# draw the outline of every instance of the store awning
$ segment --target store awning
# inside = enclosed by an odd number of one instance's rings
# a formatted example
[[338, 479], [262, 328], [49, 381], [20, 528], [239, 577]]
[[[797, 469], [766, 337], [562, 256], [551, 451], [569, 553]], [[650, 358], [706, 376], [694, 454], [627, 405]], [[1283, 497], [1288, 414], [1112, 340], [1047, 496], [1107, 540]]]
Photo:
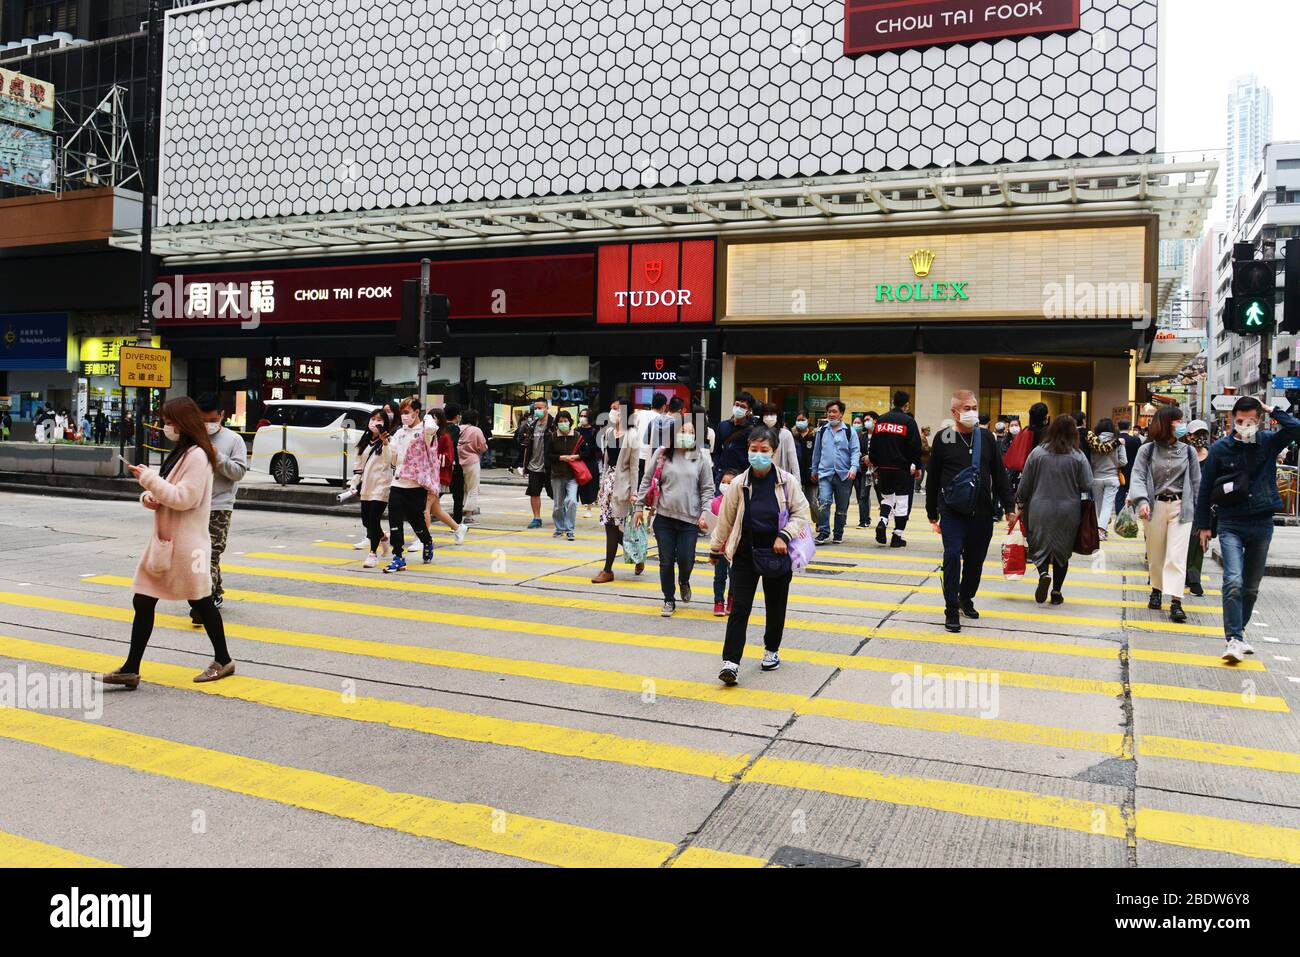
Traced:
[[[934, 229], [962, 223], [1010, 224], [1046, 219], [1149, 214], [1158, 216], [1160, 239], [1198, 238], [1215, 195], [1218, 161], [1170, 162], [1157, 156], [1065, 161], [819, 177], [743, 184], [715, 184], [672, 189], [622, 191], [511, 202], [506, 201], [158, 227], [152, 232], [153, 252], [172, 266], [195, 262], [275, 259], [584, 241], [623, 241], [666, 236], [749, 234], [787, 235], [807, 230]], [[117, 247], [140, 250], [139, 232], [122, 232], [111, 239]]]

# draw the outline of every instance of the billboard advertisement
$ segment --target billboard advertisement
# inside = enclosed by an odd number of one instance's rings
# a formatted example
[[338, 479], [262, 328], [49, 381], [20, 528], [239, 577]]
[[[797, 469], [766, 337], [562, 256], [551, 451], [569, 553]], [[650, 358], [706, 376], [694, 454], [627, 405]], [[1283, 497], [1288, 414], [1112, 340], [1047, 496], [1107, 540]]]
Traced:
[[53, 138], [51, 134], [0, 122], [0, 182], [33, 189], [48, 191], [53, 190], [55, 183], [55, 168]]
[[68, 315], [63, 313], [0, 315], [0, 370], [10, 371], [27, 370], [68, 370]]
[[9, 122], [52, 132], [54, 127], [54, 113], [55, 91], [52, 84], [0, 67], [0, 122]]

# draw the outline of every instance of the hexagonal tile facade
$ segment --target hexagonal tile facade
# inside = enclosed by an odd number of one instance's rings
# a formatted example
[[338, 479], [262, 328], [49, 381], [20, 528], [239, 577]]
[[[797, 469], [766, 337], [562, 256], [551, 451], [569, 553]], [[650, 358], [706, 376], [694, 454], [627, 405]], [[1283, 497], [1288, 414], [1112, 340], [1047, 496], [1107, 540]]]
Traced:
[[848, 57], [843, 55], [843, 0], [235, 0], [174, 15], [168, 19], [160, 221], [169, 225], [803, 176], [1152, 152], [1156, 148], [1157, 0], [1082, 0], [1082, 29], [1076, 32]]

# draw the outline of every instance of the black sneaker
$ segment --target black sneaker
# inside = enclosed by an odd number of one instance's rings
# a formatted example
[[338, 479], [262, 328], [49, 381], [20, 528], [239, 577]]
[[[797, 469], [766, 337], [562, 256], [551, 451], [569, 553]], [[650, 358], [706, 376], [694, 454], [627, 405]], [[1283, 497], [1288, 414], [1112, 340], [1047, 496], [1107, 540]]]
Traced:
[[896, 531], [892, 535], [888, 545], [892, 548], [901, 548], [906, 547], [907, 543], [903, 536]]
[[814, 542], [817, 544], [824, 544], [830, 541], [831, 537], [829, 532], [818, 532]]
[[220, 608], [222, 607], [224, 600], [224, 596], [214, 596], [213, 601], [215, 607]]
[[1197, 584], [1188, 584], [1188, 591], [1193, 595], [1197, 597], [1204, 597], [1204, 589], [1198, 582]]
[[1040, 605], [1046, 602], [1051, 586], [1051, 579], [1050, 575], [1040, 575], [1037, 587], [1035, 593], [1035, 601]]
[[859, 522], [856, 526], [860, 529], [865, 529], [869, 528], [871, 523], [868, 521], [866, 522]]
[[1181, 624], [1187, 622], [1187, 615], [1182, 607], [1181, 600], [1177, 599], [1172, 599], [1170, 604], [1169, 617], [1172, 622]]
[[1064, 600], [1062, 593], [1059, 591], [1052, 591], [1050, 597], [1050, 605], [1062, 605]]
[[832, 545], [842, 545], [844, 541], [843, 537], [835, 537], [832, 541]]
[[882, 519], [877, 525], [875, 535], [877, 543], [882, 545], [886, 544], [886, 534], [887, 528], [885, 520]]
[[1161, 610], [1162, 604], [1162, 592], [1157, 589], [1152, 589], [1148, 603], [1148, 608], [1152, 610]]
[[973, 620], [977, 620], [981, 617], [973, 604], [973, 601], [968, 600], [961, 603], [960, 609], [962, 614], [966, 617]]
[[947, 609], [945, 613], [945, 629], [949, 632], [960, 632], [962, 627], [959, 612], [955, 609]]

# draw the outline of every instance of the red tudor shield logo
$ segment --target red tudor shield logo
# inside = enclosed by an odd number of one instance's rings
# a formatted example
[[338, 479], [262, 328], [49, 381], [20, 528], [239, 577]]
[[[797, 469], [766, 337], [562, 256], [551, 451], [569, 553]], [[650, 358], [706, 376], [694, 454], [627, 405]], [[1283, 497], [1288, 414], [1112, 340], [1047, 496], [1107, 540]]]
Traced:
[[645, 277], [648, 284], [653, 285], [659, 281], [663, 273], [663, 259], [647, 260], [644, 266]]
[[654, 362], [654, 366], [656, 371], [662, 371], [666, 361], [662, 358], [656, 358]]

